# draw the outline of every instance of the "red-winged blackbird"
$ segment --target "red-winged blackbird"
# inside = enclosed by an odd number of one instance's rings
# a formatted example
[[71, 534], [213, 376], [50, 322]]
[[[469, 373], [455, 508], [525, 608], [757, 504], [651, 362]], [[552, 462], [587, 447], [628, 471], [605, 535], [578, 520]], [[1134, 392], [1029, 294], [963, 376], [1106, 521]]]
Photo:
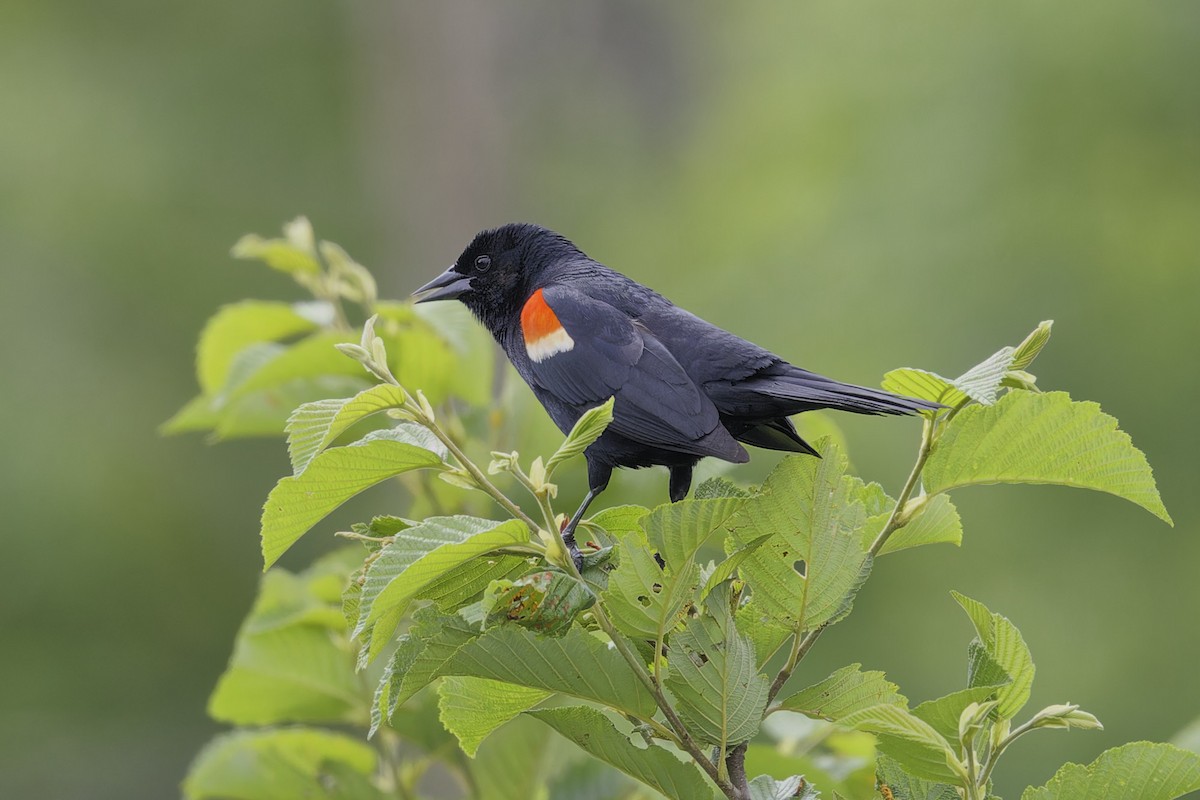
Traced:
[[750, 458], [740, 442], [768, 449], [819, 455], [798, 434], [788, 417], [801, 412], [827, 408], [862, 414], [911, 414], [937, 405], [881, 391], [838, 382], [803, 369], [676, 306], [657, 293], [589, 258], [563, 236], [533, 224], [511, 224], [479, 233], [449, 269], [414, 293], [419, 302], [459, 298], [487, 328], [559, 428], [566, 433], [584, 412], [615, 396], [613, 421], [602, 436], [585, 451], [590, 491], [562, 534], [578, 565], [574, 531], [589, 505], [608, 484], [614, 467], [668, 466], [670, 501], [679, 501], [689, 492], [694, 465], [707, 455], [742, 464]]

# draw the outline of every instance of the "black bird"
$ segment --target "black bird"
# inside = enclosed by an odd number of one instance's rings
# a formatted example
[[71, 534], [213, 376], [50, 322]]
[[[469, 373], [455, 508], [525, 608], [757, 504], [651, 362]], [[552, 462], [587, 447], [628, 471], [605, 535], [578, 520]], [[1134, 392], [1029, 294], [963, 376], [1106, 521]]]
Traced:
[[842, 383], [805, 370], [678, 307], [659, 294], [586, 256], [564, 236], [533, 224], [510, 224], [478, 233], [450, 268], [415, 293], [418, 302], [459, 298], [488, 329], [559, 428], [567, 433], [584, 412], [615, 396], [613, 421], [602, 436], [585, 451], [590, 491], [561, 534], [578, 566], [581, 560], [573, 535], [588, 506], [608, 485], [614, 467], [668, 466], [670, 501], [680, 501], [689, 492], [694, 465], [706, 455], [741, 464], [750, 458], [742, 443], [769, 449], [819, 455], [798, 434], [788, 417], [801, 412], [826, 408], [862, 414], [912, 414], [938, 405], [878, 390]]

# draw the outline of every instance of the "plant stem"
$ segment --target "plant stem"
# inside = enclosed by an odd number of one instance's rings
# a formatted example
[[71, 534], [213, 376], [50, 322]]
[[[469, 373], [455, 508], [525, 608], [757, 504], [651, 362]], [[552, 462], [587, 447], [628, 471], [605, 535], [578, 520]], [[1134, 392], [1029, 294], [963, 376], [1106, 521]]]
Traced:
[[535, 535], [539, 528], [536, 522], [531, 518], [492, 483], [478, 466], [471, 461], [453, 439], [430, 417], [414, 402], [409, 402], [404, 409], [414, 416], [415, 420], [435, 435], [468, 473], [477, 486], [491, 497], [515, 518], [521, 520]]

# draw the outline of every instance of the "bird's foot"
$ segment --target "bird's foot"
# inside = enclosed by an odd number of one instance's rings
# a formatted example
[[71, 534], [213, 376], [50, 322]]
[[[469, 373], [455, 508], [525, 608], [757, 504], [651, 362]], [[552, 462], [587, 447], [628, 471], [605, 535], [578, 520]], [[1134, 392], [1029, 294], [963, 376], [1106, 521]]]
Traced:
[[562, 540], [565, 547], [573, 562], [577, 572], [582, 573], [584, 563], [583, 556], [576, 542], [573, 528], [562, 532]]

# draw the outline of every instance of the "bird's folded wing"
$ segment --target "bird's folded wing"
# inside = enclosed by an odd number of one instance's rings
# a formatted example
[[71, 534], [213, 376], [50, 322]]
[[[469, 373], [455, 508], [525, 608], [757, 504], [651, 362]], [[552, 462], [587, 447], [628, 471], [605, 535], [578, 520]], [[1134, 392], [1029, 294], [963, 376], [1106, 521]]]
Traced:
[[[745, 461], [746, 453], [722, 426], [716, 408], [661, 342], [618, 309], [568, 286], [556, 285], [546, 287], [529, 302], [544, 302], [567, 337], [558, 334], [543, 320], [535, 322], [531, 313], [525, 334], [534, 380], [544, 390], [581, 411], [615, 396], [614, 420], [609, 429], [636, 441], [685, 453]], [[555, 349], [539, 348], [531, 333], [542, 333], [542, 339], [560, 343]]]

